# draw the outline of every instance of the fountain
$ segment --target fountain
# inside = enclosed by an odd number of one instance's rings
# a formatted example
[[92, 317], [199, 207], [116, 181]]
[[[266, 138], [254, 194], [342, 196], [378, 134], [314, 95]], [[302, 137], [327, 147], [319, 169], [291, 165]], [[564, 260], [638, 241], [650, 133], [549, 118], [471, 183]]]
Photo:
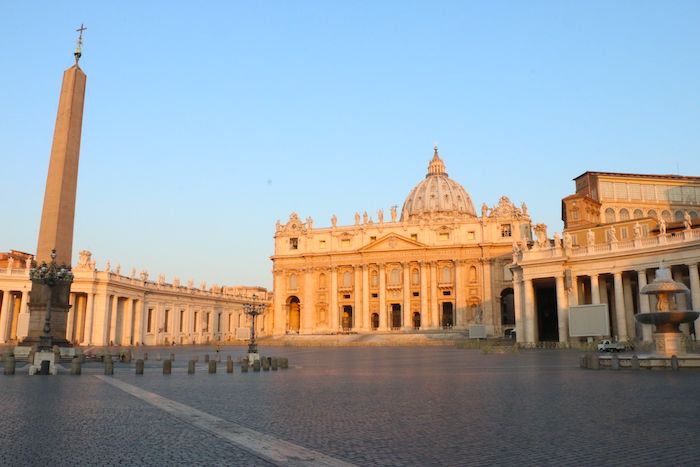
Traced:
[[686, 339], [679, 329], [680, 324], [694, 322], [700, 314], [698, 311], [677, 310], [676, 295], [683, 293], [688, 294], [690, 290], [683, 284], [673, 280], [669, 269], [661, 265], [657, 271], [654, 281], [641, 289], [640, 293], [648, 295], [655, 295], [657, 299], [656, 312], [640, 313], [634, 317], [640, 323], [655, 326], [655, 332], [653, 336], [657, 355], [668, 357], [686, 355]]

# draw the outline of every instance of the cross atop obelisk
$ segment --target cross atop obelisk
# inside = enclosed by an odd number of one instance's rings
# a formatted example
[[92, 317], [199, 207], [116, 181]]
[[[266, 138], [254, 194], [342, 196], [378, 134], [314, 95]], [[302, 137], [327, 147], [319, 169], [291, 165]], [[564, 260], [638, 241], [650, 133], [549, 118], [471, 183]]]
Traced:
[[78, 64], [79, 60], [82, 55], [83, 33], [83, 32], [88, 29], [83, 26], [85, 25], [81, 23], [81, 24], [80, 28], [76, 29], [76, 32], [79, 32], [79, 36], [77, 40], [76, 47], [74, 54], [76, 65]]
[[81, 56], [82, 35], [85, 28], [82, 24], [76, 31], [80, 33], [75, 52], [76, 63], [64, 72], [49, 166], [36, 257], [37, 262], [51, 262], [51, 250], [56, 249], [56, 263], [71, 265], [75, 205], [84, 100], [86, 81], [86, 76], [77, 64]]

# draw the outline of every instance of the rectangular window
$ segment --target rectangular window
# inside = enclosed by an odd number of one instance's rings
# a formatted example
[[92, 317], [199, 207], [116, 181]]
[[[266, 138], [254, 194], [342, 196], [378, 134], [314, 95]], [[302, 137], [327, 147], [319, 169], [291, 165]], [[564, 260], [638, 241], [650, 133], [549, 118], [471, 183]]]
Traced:
[[415, 241], [419, 240], [418, 239], [418, 235], [414, 233], [415, 234], [411, 234], [410, 238]]
[[668, 201], [669, 198], [668, 187], [657, 185], [656, 187], [655, 185], [656, 191], [656, 199], [660, 201]]
[[152, 332], [153, 314], [153, 309], [151, 308], [149, 308], [147, 314], [147, 332], [150, 333]]
[[319, 249], [324, 250], [326, 249], [326, 240], [320, 240], [319, 243]]
[[439, 234], [439, 240], [444, 241], [450, 240], [449, 239], [449, 232], [442, 232], [440, 233]]
[[374, 236], [370, 236], [370, 242], [376, 241], [376, 238], [378, 237]]
[[678, 202], [682, 201], [682, 198], [681, 187], [675, 186], [676, 187], [671, 187], [669, 188], [670, 194], [670, 200], [674, 202]]
[[625, 183], [614, 183], [615, 199], [619, 199], [624, 200], [628, 199], [628, 195], [627, 184]]
[[184, 322], [185, 312], [186, 311], [182, 310], [180, 312], [180, 319], [179, 328], [180, 332], [183, 332], [184, 328]]
[[298, 238], [290, 238], [289, 241], [290, 249], [294, 250], [298, 249]]
[[605, 199], [613, 199], [614, 197], [614, 187], [612, 182], [602, 182], [601, 185], [602, 198]]
[[221, 328], [221, 313], [218, 313], [217, 316], [217, 324], [216, 331], [219, 332], [220, 332]]
[[443, 292], [443, 296], [449, 296], [451, 295], [451, 291], [447, 290], [446, 290], [444, 291]]
[[372, 298], [378, 298], [378, 294], [376, 293], [372, 293], [371, 296], [372, 294]]
[[467, 240], [475, 240], [476, 234], [475, 236], [475, 231], [468, 231], [467, 234]]
[[163, 330], [164, 332], [168, 332], [169, 314], [170, 309], [166, 309], [164, 315], [164, 321]]
[[684, 203], [694, 204], [696, 202], [695, 191], [693, 187], [691, 187], [683, 186], [682, 188], [681, 186], [682, 194], [682, 198]]
[[631, 200], [640, 200], [642, 199], [641, 190], [641, 184], [631, 183], [628, 186], [628, 190], [629, 196]]
[[655, 201], [656, 197], [655, 186], [646, 184], [642, 186], [642, 196], [644, 200], [649, 201]]
[[350, 239], [342, 239], [341, 242], [341, 246], [344, 247], [350, 247], [351, 241], [350, 243]]
[[419, 292], [414, 292], [411, 294], [415, 297], [418, 297], [419, 296]]
[[193, 332], [198, 332], [198, 324], [199, 312], [195, 312], [194, 315]]
[[345, 299], [350, 299], [351, 297], [351, 295], [349, 294], [344, 294], [343, 297]]
[[620, 230], [621, 235], [621, 239], [624, 240], [628, 239], [628, 231], [627, 227], [621, 227]]
[[505, 224], [501, 225], [501, 237], [503, 238], [507, 238], [512, 236], [512, 231], [511, 224]]

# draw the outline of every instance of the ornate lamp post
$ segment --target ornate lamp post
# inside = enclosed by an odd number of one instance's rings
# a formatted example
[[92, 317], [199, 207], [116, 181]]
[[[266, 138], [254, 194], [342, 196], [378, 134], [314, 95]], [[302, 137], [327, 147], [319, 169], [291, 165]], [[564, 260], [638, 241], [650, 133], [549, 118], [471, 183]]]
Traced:
[[244, 304], [244, 312], [251, 317], [251, 328], [250, 339], [248, 347], [248, 351], [249, 359], [252, 363], [253, 359], [259, 359], [256, 340], [255, 337], [255, 325], [256, 317], [265, 312], [266, 304], [257, 301], [257, 295], [252, 295], [252, 302]]
[[54, 287], [57, 286], [66, 286], [72, 283], [74, 276], [69, 266], [63, 265], [59, 266], [55, 261], [56, 255], [56, 251], [54, 248], [51, 253], [51, 261], [48, 265], [44, 262], [40, 265], [31, 268], [29, 273], [31, 282], [44, 285], [48, 288], [48, 295], [43, 329], [43, 333], [40, 337], [39, 344], [39, 351], [52, 351], [53, 345], [53, 336], [51, 330], [51, 311]]

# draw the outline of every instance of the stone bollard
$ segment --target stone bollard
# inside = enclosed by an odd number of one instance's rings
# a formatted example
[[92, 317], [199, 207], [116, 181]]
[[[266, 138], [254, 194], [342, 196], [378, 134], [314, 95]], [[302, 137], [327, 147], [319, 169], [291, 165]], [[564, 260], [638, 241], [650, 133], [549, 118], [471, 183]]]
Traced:
[[195, 361], [193, 360], [189, 360], [188, 363], [188, 374], [195, 374]]
[[249, 363], [247, 358], [244, 358], [241, 362], [241, 373], [247, 373], [249, 369]]
[[230, 359], [229, 358], [226, 362], [226, 372], [229, 373], [233, 373], [234, 369], [233, 361]]
[[634, 370], [639, 370], [640, 368], [639, 359], [637, 355], [633, 355], [631, 359], [631, 368]]
[[278, 369], [278, 361], [277, 357], [272, 357], [271, 359], [271, 363], [270, 363], [272, 371], [277, 371]]
[[170, 360], [173, 361], [175, 360], [175, 355], [174, 353], [170, 353]]
[[266, 357], [261, 357], [262, 365], [262, 370], [265, 371], [269, 371], [270, 369], [270, 362], [268, 358]]
[[672, 355], [671, 358], [671, 366], [672, 370], [677, 371], [679, 370], [679, 365], [678, 358], [676, 355]]
[[120, 361], [127, 364], [131, 363], [132, 357], [131, 352], [129, 351], [122, 351], [120, 355]]
[[617, 355], [613, 355], [611, 359], [611, 369], [615, 370], [619, 370], [620, 369], [620, 365], [619, 358]]
[[283, 356], [280, 367], [282, 369], [288, 369], [288, 358], [284, 357]]
[[210, 361], [209, 354], [205, 354], [204, 357], [204, 362], [207, 363]]
[[161, 361], [161, 355], [159, 351], [156, 355], [156, 361]]
[[163, 363], [163, 374], [166, 375], [170, 375], [172, 370], [172, 361], [170, 360], [164, 360]]
[[253, 368], [254, 372], [260, 372], [261, 367], [261, 363], [260, 360], [255, 360], [253, 364]]
[[143, 360], [146, 361], [148, 360], [148, 354], [149, 353], [145, 352], [143, 354]]
[[113, 362], [111, 358], [111, 356], [107, 356], [103, 359], [104, 367], [104, 374], [107, 375], [113, 375]]
[[210, 374], [215, 374], [217, 370], [217, 364], [216, 360], [211, 360], [209, 361], [208, 372]]
[[579, 356], [579, 362], [580, 368], [581, 368], [585, 369], [587, 366], [587, 357], [585, 354]]
[[81, 362], [80, 357], [76, 356], [72, 359], [71, 363], [71, 367], [70, 374], [73, 375], [80, 375], [81, 373]]
[[138, 359], [136, 360], [135, 369], [135, 374], [138, 375], [143, 375], [144, 373], [144, 360], [142, 359]]
[[14, 375], [15, 373], [16, 362], [15, 359], [14, 354], [10, 353], [8, 353], [4, 358], [4, 375]]

